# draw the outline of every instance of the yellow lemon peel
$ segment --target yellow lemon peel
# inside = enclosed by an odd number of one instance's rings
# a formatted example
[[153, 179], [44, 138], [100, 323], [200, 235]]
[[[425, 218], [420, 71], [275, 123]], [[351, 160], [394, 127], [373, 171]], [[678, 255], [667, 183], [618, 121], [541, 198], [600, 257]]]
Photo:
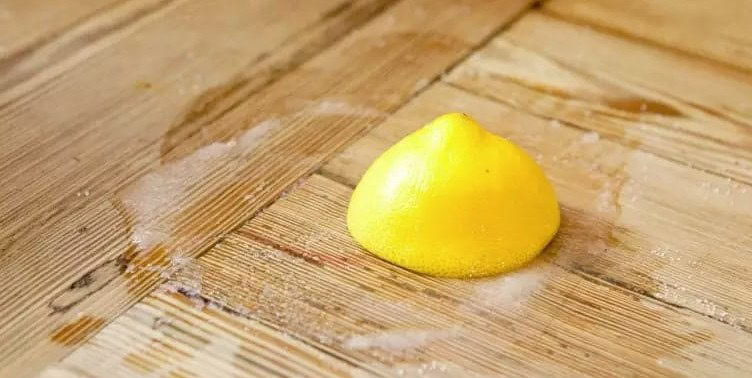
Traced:
[[560, 214], [554, 190], [541, 169], [524, 151], [509, 141], [487, 131], [468, 116], [460, 113], [451, 113], [439, 117], [394, 145], [373, 162], [353, 192], [347, 215], [347, 226], [354, 239], [370, 252], [388, 261], [416, 272], [445, 277], [480, 277], [506, 272], [522, 266], [534, 258], [551, 240], [559, 228]]

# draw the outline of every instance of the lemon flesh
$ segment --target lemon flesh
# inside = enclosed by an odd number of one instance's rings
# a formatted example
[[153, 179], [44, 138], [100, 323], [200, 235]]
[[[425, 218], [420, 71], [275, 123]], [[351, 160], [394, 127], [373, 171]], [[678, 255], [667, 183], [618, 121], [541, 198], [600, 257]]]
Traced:
[[554, 190], [541, 169], [524, 151], [509, 141], [488, 132], [467, 115], [451, 113], [439, 117], [394, 145], [373, 162], [353, 192], [347, 214], [348, 229], [355, 240], [372, 253], [388, 261], [411, 270], [430, 275], [461, 278], [487, 276], [509, 271], [522, 266], [534, 258], [548, 243], [559, 229], [560, 213]]

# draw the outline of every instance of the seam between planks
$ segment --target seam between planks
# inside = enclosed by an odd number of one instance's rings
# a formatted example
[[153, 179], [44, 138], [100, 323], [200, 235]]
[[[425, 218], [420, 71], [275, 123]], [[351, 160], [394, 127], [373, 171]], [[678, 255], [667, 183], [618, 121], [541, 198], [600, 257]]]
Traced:
[[[487, 46], [493, 40], [516, 23], [530, 12], [538, 10], [546, 0], [534, 0], [527, 7], [522, 9], [515, 15], [511, 17], [509, 21], [500, 25], [493, 30], [475, 46], [468, 50], [464, 55], [460, 57], [453, 63], [448, 66], [443, 73], [448, 73], [454, 70], [455, 68], [464, 63], [476, 53]], [[428, 83], [415, 92], [393, 111], [392, 114], [397, 112], [410, 103], [417, 97], [430, 88], [436, 83], [443, 80], [443, 74], [435, 77], [428, 81]]]

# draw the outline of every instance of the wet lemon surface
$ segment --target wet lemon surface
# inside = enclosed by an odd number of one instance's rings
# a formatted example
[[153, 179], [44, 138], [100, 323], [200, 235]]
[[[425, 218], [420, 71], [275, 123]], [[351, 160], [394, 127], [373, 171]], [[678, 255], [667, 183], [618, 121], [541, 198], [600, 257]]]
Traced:
[[467, 115], [451, 113], [442, 116], [401, 140], [376, 159], [363, 176], [352, 195], [347, 216], [348, 228], [355, 240], [372, 253], [395, 264], [425, 274], [450, 277], [475, 277], [491, 275], [515, 269], [530, 261], [546, 246], [559, 228], [560, 214], [554, 190], [541, 169], [523, 150], [507, 140], [488, 132]]

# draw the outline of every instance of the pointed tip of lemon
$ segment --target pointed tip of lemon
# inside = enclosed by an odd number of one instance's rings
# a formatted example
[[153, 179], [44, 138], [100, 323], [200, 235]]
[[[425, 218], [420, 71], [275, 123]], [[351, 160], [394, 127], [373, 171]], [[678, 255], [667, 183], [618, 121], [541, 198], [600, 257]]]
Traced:
[[471, 132], [476, 133], [484, 131], [482, 127], [472, 118], [468, 114], [457, 112], [452, 112], [439, 116], [424, 126], [427, 129], [433, 132], [449, 133], [464, 132]]
[[479, 277], [505, 272], [525, 265], [541, 251], [558, 230], [560, 219], [558, 204], [552, 187], [537, 164], [521, 149], [504, 139], [494, 136], [465, 113], [448, 113], [437, 118], [418, 131], [406, 137], [379, 157], [366, 172], [353, 193], [347, 213], [348, 228], [355, 239], [370, 252], [393, 263], [421, 273], [451, 277]]
[[437, 117], [427, 125], [436, 125], [441, 124], [449, 126], [461, 126], [465, 123], [475, 126], [477, 125], [477, 122], [471, 117], [465, 113], [459, 112], [449, 112], [451, 113], [446, 113]]

